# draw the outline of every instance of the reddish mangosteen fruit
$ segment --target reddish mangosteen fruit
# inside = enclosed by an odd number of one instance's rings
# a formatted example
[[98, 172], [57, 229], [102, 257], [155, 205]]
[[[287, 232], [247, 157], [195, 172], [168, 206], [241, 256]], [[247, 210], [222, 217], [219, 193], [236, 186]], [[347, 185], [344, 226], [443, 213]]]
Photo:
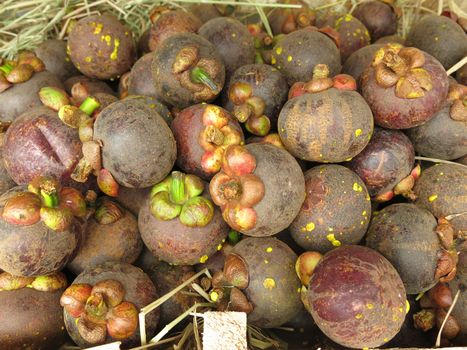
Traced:
[[363, 71], [372, 63], [375, 53], [381, 48], [385, 46], [382, 44], [373, 44], [365, 46], [354, 52], [348, 57], [343, 66], [342, 72], [350, 75], [358, 82]]
[[198, 33], [213, 44], [223, 60], [227, 77], [231, 76], [237, 69], [245, 65], [255, 63], [255, 50], [253, 37], [248, 30], [246, 26], [234, 18], [222, 17], [217, 17], [203, 24]]
[[446, 164], [437, 164], [423, 171], [414, 188], [414, 192], [417, 197], [415, 204], [420, 207], [429, 210], [437, 219], [447, 218], [453, 225], [456, 233], [464, 232], [467, 228], [467, 202], [465, 199], [467, 195], [467, 169], [464, 165]]
[[88, 219], [86, 227], [83, 241], [75, 257], [67, 266], [73, 273], [77, 275], [85, 269], [107, 261], [113, 261], [130, 263], [134, 263], [142, 251], [143, 245], [138, 229], [138, 222], [136, 218], [133, 214], [117, 205], [116, 203], [107, 197], [103, 197], [97, 200], [97, 206], [93, 216]]
[[395, 34], [397, 29], [397, 21], [399, 10], [393, 5], [394, 1], [378, 1], [374, 1], [362, 2], [356, 7], [352, 14], [364, 24], [369, 31], [372, 39], [374, 41], [384, 36]]
[[[93, 143], [98, 143], [102, 152], [102, 168], [94, 169], [99, 171], [98, 182], [101, 189], [108, 195], [115, 196], [118, 192], [118, 184], [133, 188], [142, 188], [150, 186], [162, 180], [170, 171], [175, 161], [176, 155], [176, 146], [174, 137], [167, 124], [154, 108], [150, 108], [145, 102], [139, 99], [124, 99], [110, 105], [101, 112], [94, 125], [93, 134]], [[109, 174], [110, 181], [106, 178]], [[99, 182], [101, 176], [103, 182]]]
[[371, 214], [371, 205], [369, 195], [364, 183], [354, 172], [340, 165], [320, 165], [305, 172], [305, 178], [306, 198], [299, 213], [290, 226], [289, 231], [294, 240], [304, 249], [316, 251], [323, 253], [343, 244], [357, 244], [364, 236], [368, 227]]
[[316, 14], [304, 1], [298, 0], [281, 0], [277, 3], [293, 5], [301, 5], [301, 8], [274, 8], [268, 15], [268, 20], [274, 35], [287, 34], [306, 27], [314, 25], [316, 18]]
[[70, 187], [61, 187], [56, 181], [50, 178], [40, 177], [29, 184], [28, 189], [24, 187], [14, 187], [0, 197], [0, 207], [3, 215], [0, 221], [0, 268], [5, 271], [18, 276], [34, 276], [50, 274], [60, 270], [73, 258], [83, 238], [83, 220], [86, 215], [86, 203], [81, 193]]
[[[41, 102], [38, 93], [41, 88], [47, 86], [51, 86], [59, 88], [63, 88], [63, 85], [57, 77], [48, 71], [41, 71], [43, 72], [34, 73], [30, 79], [24, 82], [12, 84], [12, 86], [6, 90], [0, 92], [0, 121], [5, 122], [9, 122], [13, 121], [18, 117], [33, 108], [41, 106]], [[1, 80], [3, 75], [0, 74], [0, 82]], [[0, 91], [2, 85], [0, 83]]]
[[269, 144], [254, 143], [245, 146], [231, 145], [224, 152], [222, 162], [222, 170], [211, 179], [210, 186], [210, 192], [214, 203], [221, 207], [222, 215], [231, 228], [247, 235], [261, 237], [273, 235], [287, 228], [298, 214], [305, 197], [305, 185], [302, 171], [296, 160], [285, 150]]
[[4, 139], [3, 152], [5, 167], [13, 180], [18, 184], [27, 184], [35, 177], [41, 175], [50, 175], [63, 180], [68, 180], [81, 155], [81, 144], [77, 132], [63, 124], [55, 111], [45, 107], [35, 107], [21, 115], [8, 129]]
[[207, 184], [196, 176], [175, 171], [164, 180], [154, 186], [139, 212], [138, 223], [142, 239], [148, 249], [158, 258], [171, 264], [184, 265], [192, 265], [206, 262], [211, 255], [222, 247], [223, 242], [229, 231], [227, 224], [223, 221], [220, 210], [214, 206], [207, 193]]
[[210, 297], [217, 305], [218, 310], [225, 311], [225, 310], [246, 312], [248, 316], [248, 323], [259, 327], [266, 328], [278, 327], [291, 320], [298, 314], [303, 307], [300, 301], [300, 282], [295, 273], [294, 266], [297, 256], [286, 244], [275, 238], [264, 238], [248, 237], [238, 243], [226, 258], [223, 270], [216, 272], [213, 276]]
[[339, 51], [340, 49], [342, 63], [344, 63], [351, 54], [361, 48], [370, 44], [370, 35], [365, 25], [356, 18], [350, 14], [346, 14], [337, 18], [332, 24], [331, 26], [338, 32], [340, 40], [339, 41]]
[[202, 23], [196, 16], [189, 12], [182, 10], [168, 10], [158, 15], [157, 18], [151, 18], [153, 23], [152, 23], [150, 31], [148, 45], [150, 50], [154, 51], [160, 48], [162, 43], [168, 38], [176, 34], [183, 33], [194, 33], [196, 34], [202, 25]]
[[396, 34], [391, 35], [385, 36], [380, 38], [373, 43], [378, 44], [389, 44], [394, 43], [402, 45], [405, 45], [405, 39], [400, 36]]
[[196, 103], [213, 101], [221, 91], [225, 80], [225, 68], [221, 56], [218, 54], [214, 45], [206, 39], [201, 36], [190, 33], [182, 33], [169, 37], [154, 54], [151, 69], [156, 93], [166, 104], [181, 108], [187, 107]]
[[60, 304], [60, 298], [67, 285], [66, 277], [60, 272], [52, 275], [33, 277], [17, 277], [4, 272], [0, 274], [0, 302], [2, 302], [2, 311], [0, 315], [0, 321], [2, 325], [0, 329], [0, 341], [3, 350], [12, 350], [26, 348], [31, 350], [50, 349], [58, 349], [67, 341], [66, 332], [63, 326], [63, 313]]
[[443, 65], [446, 70], [453, 66], [465, 56], [467, 51], [467, 36], [463, 29], [454, 21], [447, 17], [431, 14], [425, 16], [413, 25], [407, 37], [407, 45], [416, 47], [433, 56]]
[[389, 44], [376, 52], [373, 62], [363, 73], [361, 77], [361, 85], [362, 95], [368, 103], [373, 112], [376, 124], [386, 128], [395, 129], [406, 129], [420, 125], [429, 120], [442, 106], [447, 96], [448, 90], [448, 81], [446, 73], [440, 63], [433, 57], [413, 47], [402, 48], [398, 45]]
[[444, 107], [440, 110], [429, 120], [420, 126], [406, 130], [413, 144], [416, 151], [422, 155], [428, 157], [449, 160], [456, 159], [467, 154], [467, 86], [453, 84], [450, 88], [447, 100]]
[[380, 128], [375, 128], [375, 131], [367, 147], [347, 164], [364, 182], [368, 190], [371, 197], [378, 202], [388, 201], [396, 194], [402, 194], [408, 196], [412, 195], [411, 190], [420, 173], [420, 168], [418, 165], [414, 170], [414, 159], [415, 155], [413, 146], [408, 137], [400, 131], [396, 130], [387, 130]]
[[[325, 64], [329, 67], [330, 75], [333, 76], [337, 75], [341, 69], [341, 60], [339, 50], [333, 40], [326, 36], [326, 35], [315, 30], [307, 29], [302, 29], [287, 35], [276, 44], [272, 53], [271, 62], [286, 78], [289, 85], [293, 84], [304, 79], [311, 78], [315, 66], [319, 64]], [[310, 50], [310, 47], [320, 48], [318, 50]]]
[[381, 254], [367, 247], [352, 245], [339, 247], [325, 254], [312, 273], [306, 293], [306, 301], [310, 307], [312, 317], [320, 329], [331, 339], [342, 346], [354, 348], [378, 347], [392, 339], [399, 331], [409, 310], [403, 283], [395, 268]]
[[44, 64], [46, 69], [62, 81], [79, 74], [78, 70], [75, 68], [67, 54], [67, 44], [65, 40], [50, 39], [42, 42], [34, 51], [36, 55]]
[[225, 89], [226, 90], [224, 107], [230, 111], [240, 122], [245, 123], [246, 128], [250, 133], [260, 136], [264, 136], [268, 134], [270, 129], [275, 130], [277, 127], [277, 119], [280, 111], [287, 98], [288, 85], [287, 82], [280, 72], [275, 68], [265, 64], [253, 64], [243, 66], [236, 70]]
[[[249, 137], [246, 141], [247, 144], [253, 143], [257, 143], [264, 144], [264, 143], [273, 145], [280, 148], [285, 149], [284, 145], [283, 145], [279, 135], [280, 134], [274, 133], [267, 135], [263, 137], [256, 136], [252, 137]], [[298, 160], [298, 161], [301, 167], [303, 165], [301, 160]]]
[[373, 129], [373, 117], [370, 109], [364, 99], [356, 91], [347, 90], [345, 82], [353, 81], [352, 88], [355, 89], [355, 82], [352, 78], [348, 79], [344, 75], [344, 90], [339, 87], [340, 79], [337, 75], [334, 80], [328, 77], [329, 71], [326, 65], [319, 65], [315, 66], [313, 78], [310, 82], [304, 84], [302, 92], [298, 83], [291, 88], [289, 96], [298, 96], [288, 101], [281, 111], [278, 121], [278, 130], [281, 140], [288, 151], [298, 158], [310, 161], [323, 162], [340, 162], [350, 159], [360, 153], [369, 142]]
[[221, 169], [222, 157], [226, 147], [230, 145], [238, 145], [244, 142], [243, 132], [238, 122], [229, 112], [222, 108], [211, 104], [197, 104], [184, 109], [174, 118], [171, 128], [177, 143], [178, 154], [177, 161], [177, 165], [184, 171], [201, 177], [206, 180], [208, 180]]
[[[451, 272], [443, 273], [441, 264], [446, 255], [457, 253], [453, 251], [444, 250], [437, 233], [437, 220], [429, 211], [407, 203], [397, 203], [389, 206], [380, 211], [373, 219], [367, 234], [366, 242], [367, 246], [380, 252], [392, 263], [400, 275], [408, 294], [416, 294], [426, 291], [435, 285], [438, 280]], [[451, 271], [455, 266], [457, 261], [455, 261]]]
[[80, 72], [89, 77], [103, 80], [119, 78], [124, 73], [128, 71], [136, 59], [136, 51], [131, 32], [127, 27], [121, 24], [115, 16], [108, 14], [88, 16], [79, 20], [73, 27], [69, 35], [67, 50], [73, 63]]
[[[140, 336], [138, 316], [139, 310], [157, 299], [158, 293], [152, 281], [142, 270], [127, 263], [107, 262], [84, 270], [63, 293], [60, 300], [60, 305], [64, 308], [63, 312], [66, 329], [73, 341], [79, 346], [84, 348], [117, 341], [121, 341], [124, 349], [130, 348], [139, 344]], [[151, 338], [155, 334], [160, 312], [156, 309], [145, 316], [147, 337]]]
[[115, 199], [118, 203], [131, 212], [136, 217], [138, 217], [138, 214], [146, 198], [149, 194], [151, 190], [151, 187], [143, 188], [129, 188], [122, 186], [119, 189], [118, 195]]
[[151, 71], [151, 66], [153, 54], [149, 53], [140, 58], [133, 66], [129, 75], [128, 80], [128, 95], [141, 95], [157, 97], [152, 76]]
[[[144, 249], [136, 264], [149, 276], [158, 289], [158, 292], [161, 296], [167, 294], [193, 276], [195, 273], [193, 266], [181, 265], [171, 265], [165, 262], [156, 259], [148, 249]], [[187, 286], [160, 306], [160, 314], [159, 325], [163, 327], [171, 322], [195, 303], [201, 301], [201, 299], [185, 293], [190, 291]], [[196, 279], [194, 282], [199, 283]]]

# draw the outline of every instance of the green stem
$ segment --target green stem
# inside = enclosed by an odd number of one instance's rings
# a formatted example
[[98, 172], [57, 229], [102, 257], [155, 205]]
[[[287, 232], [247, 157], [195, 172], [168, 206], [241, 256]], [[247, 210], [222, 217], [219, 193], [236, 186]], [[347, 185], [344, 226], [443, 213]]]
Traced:
[[89, 116], [91, 116], [94, 111], [98, 108], [100, 107], [100, 103], [93, 97], [89, 96], [83, 101], [79, 108], [79, 109], [85, 113]]
[[57, 207], [59, 203], [59, 199], [57, 193], [52, 193], [50, 194], [43, 190], [40, 191], [44, 205], [49, 208], [53, 208]]
[[1, 66], [0, 67], [0, 71], [2, 71], [3, 72], [5, 76], [9, 74], [13, 69], [14, 68], [11, 64], [7, 63]]
[[233, 245], [237, 244], [240, 240], [241, 238], [241, 234], [238, 232], [234, 230], [230, 230], [229, 234], [228, 235], [228, 242]]
[[172, 171], [172, 181], [170, 185], [170, 200], [175, 204], [184, 204], [186, 200], [185, 181], [185, 174], [182, 174], [184, 173], [178, 171], [174, 171], [173, 173]]
[[190, 72], [190, 79], [195, 83], [203, 84], [210, 88], [213, 91], [217, 90], [217, 86], [213, 81], [209, 74], [203, 69], [203, 68], [195, 66]]

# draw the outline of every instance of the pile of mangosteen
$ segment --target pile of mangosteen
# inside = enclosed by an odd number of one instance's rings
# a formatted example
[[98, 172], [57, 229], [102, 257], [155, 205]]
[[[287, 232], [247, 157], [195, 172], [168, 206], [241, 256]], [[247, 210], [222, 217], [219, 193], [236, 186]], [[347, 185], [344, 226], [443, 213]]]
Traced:
[[72, 23], [65, 40], [48, 39], [34, 49], [19, 51], [14, 58], [0, 58], [0, 192], [0, 349], [58, 349], [70, 341], [83, 349], [117, 341], [126, 349], [140, 345], [140, 310], [207, 267], [210, 277], [198, 281], [203, 293], [187, 288], [145, 318], [148, 339], [206, 295], [211, 303], [200, 310], [246, 312], [249, 326], [259, 329], [293, 329], [282, 334], [290, 349], [404, 347], [432, 347], [439, 332], [442, 346], [467, 345], [467, 79], [466, 67], [457, 63], [467, 56], [467, 19], [448, 11], [440, 15], [423, 13], [404, 37], [397, 35], [402, 13], [393, 0], [360, 1], [345, 13], [317, 11], [301, 0], [286, 0], [266, 12], [269, 26], [231, 5], [198, 4], [184, 7], [156, 7], [149, 15], [151, 26], [139, 39], [114, 13], [88, 15]]

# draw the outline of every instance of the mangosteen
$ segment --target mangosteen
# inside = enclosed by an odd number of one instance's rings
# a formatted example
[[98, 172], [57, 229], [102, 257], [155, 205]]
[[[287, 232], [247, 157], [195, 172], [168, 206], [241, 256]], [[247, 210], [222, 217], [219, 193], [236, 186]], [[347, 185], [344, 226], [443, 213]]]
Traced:
[[366, 239], [366, 245], [380, 252], [392, 263], [400, 275], [408, 294], [416, 294], [426, 291], [435, 285], [439, 279], [436, 275], [437, 266], [442, 247], [435, 229], [437, 225], [437, 220], [429, 211], [407, 203], [397, 203], [384, 208], [373, 217]]
[[445, 69], [449, 69], [464, 57], [467, 52], [467, 36], [463, 29], [454, 21], [444, 16], [439, 16], [434, 14], [430, 14], [425, 16], [413, 25], [407, 37], [407, 45], [416, 47], [433, 56], [443, 65]]
[[467, 228], [467, 202], [465, 199], [467, 195], [467, 169], [464, 165], [446, 164], [437, 164], [423, 171], [414, 188], [414, 191], [417, 197], [415, 204], [420, 207], [428, 210], [438, 219], [447, 217], [454, 227], [456, 232], [464, 232]]
[[459, 84], [466, 85], [467, 85], [467, 64], [466, 64], [458, 70], [456, 74], [456, 78]]
[[117, 18], [109, 14], [88, 16], [79, 20], [73, 27], [68, 38], [68, 53], [73, 63], [80, 72], [89, 77], [104, 80], [117, 78], [130, 69], [136, 58], [136, 51], [132, 36], [132, 32], [125, 26], [120, 23]]
[[[307, 78], [311, 78], [314, 67], [318, 64], [324, 64], [328, 65], [330, 71], [330, 75], [333, 76], [339, 73], [341, 69], [341, 60], [339, 50], [334, 42], [324, 34], [319, 32], [308, 29], [301, 29], [287, 35], [276, 44], [273, 51], [271, 62], [286, 78], [289, 85]], [[320, 50], [309, 50], [314, 47]]]
[[233, 114], [240, 122], [244, 122], [247, 129], [250, 133], [260, 136], [265, 136], [271, 129], [276, 131], [278, 115], [287, 98], [288, 86], [287, 82], [279, 70], [266, 64], [252, 64], [243, 66], [236, 70], [225, 89], [224, 107], [233, 113]]
[[142, 251], [143, 245], [138, 229], [138, 222], [136, 218], [133, 214], [117, 205], [116, 203], [107, 197], [98, 198], [96, 211], [92, 217], [88, 219], [86, 227], [83, 241], [75, 257], [67, 266], [73, 273], [77, 275], [85, 269], [107, 261], [113, 261], [130, 263], [134, 263]]
[[228, 146], [223, 155], [221, 172], [215, 175], [210, 183], [210, 192], [214, 203], [220, 207], [224, 218], [231, 228], [247, 235], [261, 237], [274, 235], [288, 227], [297, 215], [305, 198], [305, 183], [302, 171], [296, 160], [286, 151], [278, 147], [268, 144], [253, 143], [245, 146], [232, 145]]
[[420, 126], [413, 128], [407, 130], [407, 133], [413, 144], [416, 151], [424, 156], [441, 159], [450, 160], [456, 159], [467, 154], [467, 104], [462, 103], [467, 100], [467, 86], [456, 85], [451, 85], [449, 95], [444, 107], [440, 110], [429, 120]]
[[133, 66], [129, 75], [128, 80], [128, 94], [133, 95], [143, 95], [157, 97], [151, 72], [151, 66], [153, 55], [152, 53], [148, 53], [139, 59]]
[[67, 79], [64, 83], [65, 89], [68, 94], [72, 95], [73, 101], [78, 105], [82, 103], [88, 96], [93, 96], [97, 93], [103, 93], [108, 94], [115, 95], [115, 93], [110, 86], [106, 83], [102, 81], [96, 79], [92, 79], [83, 75], [79, 75]]
[[13, 180], [18, 184], [27, 184], [35, 177], [41, 175], [50, 175], [62, 180], [68, 180], [81, 155], [81, 144], [77, 131], [65, 125], [58, 117], [56, 112], [46, 107], [36, 107], [27, 111], [17, 118], [8, 129], [4, 138], [3, 153], [5, 167]]
[[441, 64], [432, 56], [413, 47], [402, 48], [398, 45], [389, 45], [376, 52], [373, 62], [363, 73], [361, 77], [361, 86], [362, 94], [373, 112], [376, 124], [389, 129], [406, 129], [420, 125], [429, 120], [441, 108], [448, 93], [448, 81], [446, 73]]
[[381, 37], [389, 35], [395, 34], [397, 29], [397, 16], [398, 11], [394, 6], [392, 1], [381, 1], [378, 0], [374, 1], [368, 1], [360, 3], [355, 9], [352, 14], [363, 23], [368, 30], [373, 41], [375, 41]]
[[196, 176], [175, 171], [161, 182], [153, 187], [140, 210], [138, 218], [138, 224], [142, 239], [148, 249], [158, 258], [171, 264], [184, 265], [192, 265], [206, 262], [210, 256], [220, 249], [229, 231], [227, 224], [223, 220], [220, 210], [214, 206], [206, 191], [207, 184]]
[[400, 131], [396, 130], [388, 130], [377, 127], [369, 143], [366, 148], [348, 163], [349, 168], [356, 172], [364, 182], [368, 190], [371, 197], [375, 200], [381, 202], [391, 200], [395, 194], [403, 194], [411, 197], [411, 190], [415, 181], [418, 177], [420, 169], [419, 167], [414, 168], [414, 160], [415, 154], [413, 146], [408, 137]]
[[294, 266], [297, 256], [286, 244], [275, 238], [265, 238], [249, 237], [236, 244], [232, 251], [226, 258], [223, 270], [214, 274], [212, 281], [213, 288], [210, 293], [211, 299], [216, 303], [219, 310], [243, 311], [248, 314], [248, 323], [263, 328], [278, 327], [292, 320], [300, 311], [303, 307], [300, 301], [300, 282], [294, 270]]
[[141, 57], [148, 53], [152, 52], [151, 51], [149, 47], [149, 40], [151, 28], [148, 29], [142, 33], [138, 41], [137, 48], [138, 57]]
[[205, 3], [195, 3], [189, 6], [189, 11], [193, 14], [200, 20], [204, 23], [212, 19], [223, 16], [227, 16], [231, 14], [235, 10], [234, 6], [230, 5], [225, 5]]
[[[369, 142], [373, 129], [373, 118], [370, 108], [360, 94], [354, 91], [340, 88], [338, 84], [329, 77], [329, 70], [327, 66], [319, 64], [314, 68], [313, 79], [303, 86], [304, 92], [311, 92], [291, 99], [286, 103], [280, 113], [278, 121], [278, 129], [280, 137], [286, 149], [298, 158], [310, 161], [323, 162], [340, 162], [350, 159], [360, 153]], [[291, 88], [288, 96], [293, 97], [293, 91], [298, 84]], [[356, 89], [354, 81], [351, 88]]]
[[224, 64], [214, 45], [201, 36], [190, 33], [181, 33], [169, 37], [154, 54], [151, 69], [156, 93], [166, 104], [181, 108], [187, 107], [196, 103], [213, 101], [221, 91], [223, 87], [225, 78], [225, 69]]
[[[132, 188], [141, 188], [150, 186], [162, 180], [170, 171], [175, 161], [176, 155], [176, 147], [175, 140], [167, 124], [154, 108], [150, 108], [145, 102], [138, 99], [124, 99], [110, 105], [101, 112], [94, 125], [93, 140], [101, 145], [103, 170], [107, 170], [118, 184]], [[107, 194], [114, 191], [103, 191]]]
[[71, 77], [79, 74], [78, 70], [75, 68], [67, 54], [67, 44], [65, 40], [49, 39], [41, 43], [34, 51], [37, 57], [45, 64], [45, 68], [59, 79], [63, 81]]
[[151, 187], [143, 188], [129, 188], [122, 186], [119, 189], [118, 196], [114, 199], [121, 205], [128, 210], [137, 217], [141, 207], [144, 201], [151, 191]]
[[16, 184], [11, 178], [6, 169], [4, 165], [3, 158], [3, 149], [4, 148], [0, 147], [0, 194], [4, 193], [11, 188], [16, 186]]
[[[163, 295], [167, 294], [193, 276], [195, 273], [193, 266], [181, 265], [171, 265], [165, 262], [156, 259], [152, 253], [148, 249], [144, 249], [136, 264], [149, 276], [158, 289], [159, 294]], [[190, 290], [187, 287], [174, 295], [160, 306], [160, 314], [159, 325], [164, 326], [168, 324], [197, 302], [201, 302], [201, 299], [190, 295], [184, 294]]]
[[405, 39], [400, 36], [396, 34], [391, 35], [385, 36], [380, 38], [373, 43], [378, 44], [389, 44], [393, 43], [400, 44], [405, 46]]
[[184, 10], [171, 10], [161, 13], [152, 23], [150, 31], [148, 45], [150, 50], [154, 51], [160, 48], [162, 43], [168, 38], [176, 34], [183, 33], [197, 33], [202, 25], [202, 22], [193, 14]]
[[305, 296], [311, 310], [311, 314], [318, 327], [332, 340], [340, 345], [353, 348], [378, 347], [392, 339], [399, 331], [409, 310], [403, 283], [395, 268], [391, 265], [389, 261], [376, 251], [366, 247], [354, 245], [349, 245], [337, 248], [325, 254], [312, 273]]
[[223, 60], [225, 67], [226, 76], [229, 77], [239, 68], [245, 65], [255, 63], [255, 50], [253, 37], [244, 24], [235, 19], [226, 17], [217, 17], [203, 24], [199, 30], [199, 34], [205, 38], [213, 44]]
[[2, 215], [0, 222], [0, 269], [17, 276], [34, 276], [51, 274], [60, 270], [74, 257], [83, 239], [83, 221], [86, 215], [86, 203], [81, 193], [70, 187], [62, 187], [53, 178], [39, 177], [29, 184], [28, 189], [23, 186], [14, 187], [0, 197], [0, 208]]
[[61, 273], [46, 276], [30, 277], [19, 277], [3, 272], [0, 276], [0, 301], [3, 309], [0, 315], [0, 321], [2, 325], [0, 329], [0, 342], [4, 350], [28, 349], [32, 350], [49, 349], [59, 349], [67, 339], [65, 330], [63, 326], [63, 313], [60, 304], [60, 298], [67, 285], [66, 277]]
[[208, 180], [221, 169], [222, 156], [226, 147], [232, 144], [241, 144], [244, 140], [243, 132], [237, 120], [227, 111], [220, 107], [209, 104], [197, 104], [182, 110], [174, 119], [171, 127], [177, 142], [178, 155], [177, 160], [177, 165], [183, 170]]
[[363, 71], [372, 63], [375, 53], [381, 48], [385, 46], [381, 44], [371, 44], [363, 47], [352, 53], [345, 61], [342, 71], [347, 74], [351, 75], [355, 80], [359, 81], [360, 77]]
[[156, 98], [151, 96], [143, 95], [130, 95], [124, 98], [129, 99], [135, 99], [139, 100], [144, 103], [150, 108], [155, 110], [164, 120], [166, 122], [168, 126], [170, 126], [173, 120], [173, 118], [172, 114], [167, 107]]
[[357, 244], [364, 236], [368, 227], [371, 216], [371, 204], [369, 195], [364, 183], [354, 172], [340, 165], [320, 165], [305, 172], [305, 181], [306, 197], [299, 213], [290, 226], [289, 231], [292, 237], [302, 248], [323, 253], [343, 244]]
[[35, 107], [43, 106], [38, 94], [41, 88], [48, 86], [60, 88], [64, 88], [59, 79], [53, 74], [47, 71], [41, 71], [43, 72], [34, 73], [30, 79], [22, 83], [16, 83], [6, 90], [0, 93], [0, 122], [9, 122], [13, 121], [22, 114]]
[[274, 35], [287, 34], [306, 27], [314, 25], [316, 18], [316, 14], [304, 1], [298, 0], [281, 0], [276, 3], [295, 5], [301, 5], [301, 8], [274, 8], [268, 15], [268, 20]]
[[[140, 309], [154, 301], [158, 298], [158, 293], [152, 281], [142, 270], [127, 263], [106, 262], [83, 271], [64, 292], [61, 297], [60, 303], [64, 308], [63, 312], [66, 329], [73, 341], [82, 348], [100, 345], [117, 341], [121, 341], [124, 349], [130, 348], [139, 344], [140, 336], [138, 316]], [[155, 309], [145, 316], [146, 334], [149, 339], [154, 336], [159, 317], [159, 310]]]

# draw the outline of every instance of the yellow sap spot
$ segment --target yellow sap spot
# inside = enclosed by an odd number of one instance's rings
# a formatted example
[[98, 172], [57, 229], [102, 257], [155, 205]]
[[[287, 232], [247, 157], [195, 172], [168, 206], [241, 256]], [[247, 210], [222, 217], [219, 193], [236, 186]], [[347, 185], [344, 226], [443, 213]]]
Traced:
[[94, 34], [96, 34], [96, 35], [100, 33], [102, 31], [103, 25], [104, 24], [100, 23], [98, 25], [97, 23], [95, 30], [94, 29]]
[[398, 321], [399, 319], [400, 318], [396, 315], [393, 316], [393, 321]]
[[369, 201], [372, 199], [370, 197], [368, 193], [366, 196], [366, 200]]
[[365, 347], [361, 350], [369, 350], [369, 348]]
[[329, 241], [330, 241], [332, 245], [337, 247], [341, 245], [341, 242], [335, 238], [335, 235], [331, 233], [326, 236], [328, 240]]
[[70, 62], [70, 58], [68, 57], [66, 57], [65, 60], [66, 62]]
[[308, 223], [305, 227], [306, 231], [310, 232], [314, 230], [315, 228], [315, 224], [312, 222]]
[[437, 37], [435, 37], [434, 40], [437, 41], [440, 39]]
[[287, 58], [287, 61], [290, 62], [291, 62], [293, 58], [291, 58], [293, 57], [289, 55]]
[[298, 287], [297, 290], [298, 293], [301, 293], [301, 287]]
[[269, 261], [266, 259], [264, 261], [265, 264], [268, 264]]
[[444, 172], [440, 172], [439, 174], [440, 176], [444, 175]]
[[323, 156], [324, 155], [320, 153], [319, 156], [320, 157], [322, 158]]
[[351, 161], [352, 159], [352, 157], [348, 157], [350, 158], [345, 159], [345, 161]]
[[408, 314], [410, 310], [410, 304], [408, 300], [406, 300], [406, 311], [405, 309], [406, 313], [407, 314]]
[[333, 232], [333, 228], [329, 227], [328, 230], [329, 232]]
[[388, 342], [389, 340], [389, 338], [384, 338], [383, 340], [384, 342]]
[[272, 64], [276, 64], [276, 59], [273, 55], [271, 58], [271, 62]]
[[220, 251], [222, 248], [222, 244], [219, 244], [217, 247], [217, 251]]
[[365, 221], [361, 221], [360, 224], [363, 225], [365, 224]]
[[268, 247], [266, 250], [266, 252], [270, 253], [274, 250], [273, 249], [272, 247]]
[[277, 49], [276, 47], [276, 54], [279, 55], [282, 53], [282, 47], [278, 47]]
[[361, 29], [358, 28], [356, 31], [356, 33], [360, 34], [361, 33]]
[[353, 185], [353, 190], [357, 192], [362, 192], [362, 186], [361, 186], [357, 183], [355, 182]]
[[358, 128], [360, 129], [356, 129], [355, 132], [355, 136], [357, 137], [361, 135], [362, 133], [362, 129]]
[[367, 211], [365, 210], [362, 212], [362, 216], [366, 216], [367, 215]]
[[367, 303], [366, 306], [368, 309], [373, 309], [374, 307], [374, 305], [370, 303]]
[[127, 30], [124, 34], [126, 35], [124, 36], [128, 36], [129, 34], [129, 32]]
[[435, 193], [434, 195], [432, 195], [428, 197], [428, 201], [431, 202], [435, 201], [438, 197]]
[[85, 59], [85, 62], [89, 63], [92, 62], [92, 57], [91, 56], [87, 56]]
[[344, 19], [346, 22], [350, 22], [352, 20], [353, 16], [349, 14], [346, 14], [344, 18]]
[[264, 289], [265, 288], [269, 290], [272, 290], [276, 285], [275, 280], [271, 278], [266, 278], [263, 282]]
[[149, 104], [149, 107], [153, 109], [157, 106], [154, 104]]
[[356, 319], [360, 319], [363, 318], [363, 314], [359, 313], [360, 314], [356, 314], [355, 317]]
[[214, 291], [210, 293], [210, 299], [214, 302], [216, 302], [218, 300], [219, 296], [217, 292]]
[[208, 256], [207, 255], [203, 255], [199, 260], [200, 263], [204, 263], [208, 260]]
[[105, 34], [104, 39], [109, 47], [111, 44], [111, 37], [110, 35], [106, 35]]
[[158, 242], [158, 244], [159, 248], [163, 248], [163, 246], [162, 242]]
[[110, 56], [111, 61], [112, 60], [116, 60], [118, 56], [118, 49], [120, 45], [120, 40], [118, 39], [114, 39], [114, 49]]
[[235, 38], [236, 37], [236, 33], [232, 33], [232, 37]]

